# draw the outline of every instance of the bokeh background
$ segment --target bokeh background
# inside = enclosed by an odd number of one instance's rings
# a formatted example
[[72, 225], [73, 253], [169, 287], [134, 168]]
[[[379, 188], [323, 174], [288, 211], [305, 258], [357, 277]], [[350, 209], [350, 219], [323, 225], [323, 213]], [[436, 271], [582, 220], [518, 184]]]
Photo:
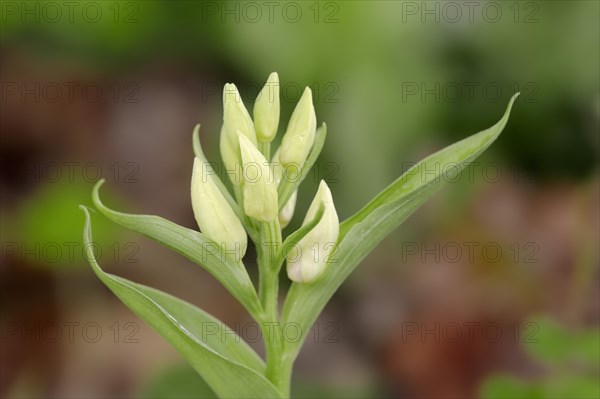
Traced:
[[[172, 348], [120, 303], [95, 277], [82, 257], [83, 216], [77, 204], [91, 205], [91, 187], [101, 177], [108, 179], [102, 193], [111, 207], [137, 213], [157, 214], [188, 227], [195, 227], [189, 196], [192, 159], [191, 134], [194, 124], [202, 123], [201, 139], [209, 158], [218, 162], [218, 135], [222, 119], [221, 90], [225, 82], [236, 82], [249, 109], [269, 72], [278, 71], [282, 85], [282, 131], [304, 86], [313, 88], [318, 121], [326, 121], [330, 135], [315, 171], [303, 184], [290, 233], [301, 221], [320, 179], [328, 181], [341, 219], [349, 217], [408, 167], [426, 155], [497, 122], [513, 92], [522, 91], [503, 135], [471, 169], [449, 184], [378, 247], [341, 288], [324, 311], [296, 364], [293, 393], [298, 397], [546, 397], [550, 398], [599, 397], [599, 227], [600, 10], [598, 1], [370, 1], [320, 2], [82, 1], [75, 2], [1, 1], [1, 146], [1, 396], [9, 398], [210, 397], [209, 391]], [[210, 275], [180, 256], [95, 214], [94, 234], [104, 269], [174, 294], [214, 313], [262, 351], [248, 314]]]

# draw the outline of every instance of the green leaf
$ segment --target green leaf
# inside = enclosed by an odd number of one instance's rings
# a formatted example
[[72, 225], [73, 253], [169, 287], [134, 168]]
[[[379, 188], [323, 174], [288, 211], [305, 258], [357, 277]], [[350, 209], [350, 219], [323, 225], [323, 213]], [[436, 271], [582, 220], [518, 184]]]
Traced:
[[249, 346], [222, 322], [190, 304], [159, 291], [104, 272], [97, 263], [93, 253], [90, 215], [88, 209], [82, 206], [86, 219], [83, 238], [88, 260], [99, 279], [128, 307], [176, 348], [217, 394], [222, 397], [242, 397], [246, 398], [269, 397], [280, 397], [278, 391], [263, 375], [265, 367], [263, 362]]
[[253, 285], [243, 264], [222, 253], [219, 246], [202, 233], [178, 225], [161, 217], [150, 215], [134, 215], [114, 211], [106, 207], [101, 201], [99, 195], [99, 189], [105, 180], [100, 180], [93, 189], [93, 201], [100, 212], [111, 220], [125, 227], [145, 235], [163, 244], [186, 257], [201, 266], [226, 287], [234, 297], [240, 301], [255, 319], [261, 319], [262, 308]]
[[539, 316], [531, 320], [536, 329], [533, 342], [528, 342], [524, 344], [526, 351], [533, 357], [544, 364], [566, 368], [571, 368], [577, 365], [589, 368], [595, 368], [596, 373], [600, 360], [600, 331], [597, 327], [576, 331], [571, 331], [566, 328], [553, 319], [547, 316]]
[[199, 377], [196, 371], [187, 364], [178, 364], [174, 366], [171, 366], [155, 375], [152, 376], [147, 385], [144, 386], [141, 391], [136, 397], [146, 399], [154, 399], [158, 398], [165, 399], [214, 399], [218, 397], [215, 394], [201, 377]]
[[573, 356], [576, 361], [582, 361], [596, 368], [596, 370], [600, 369], [600, 328], [596, 327], [582, 331], [575, 336], [573, 341], [574, 345], [573, 350]]
[[327, 127], [324, 122], [316, 131], [315, 136], [315, 141], [305, 163], [302, 167], [300, 175], [295, 179], [287, 179], [283, 178], [278, 188], [278, 198], [280, 211], [283, 208], [291, 196], [308, 174], [315, 163], [323, 148], [327, 133]]
[[500, 374], [494, 375], [486, 379], [481, 386], [480, 390], [482, 399], [547, 399], [564, 398], [575, 399], [579, 398], [583, 399], [596, 398], [600, 396], [600, 387], [596, 376], [584, 376], [567, 372], [563, 372], [558, 374], [552, 374], [533, 381], [527, 381], [511, 376]]
[[484, 399], [541, 399], [546, 398], [543, 386], [538, 382], [528, 382], [519, 380], [511, 376], [501, 375], [494, 375], [486, 380], [482, 385], [481, 390], [481, 397]]
[[576, 374], [572, 372], [562, 372], [557, 374], [551, 374], [537, 379], [533, 381], [524, 381], [512, 376], [500, 374], [494, 375], [485, 380], [480, 389], [481, 397], [485, 399], [553, 399], [558, 398], [581, 399], [598, 398], [600, 394], [600, 385], [597, 379], [597, 375], [586, 376]]
[[547, 379], [544, 385], [545, 391], [546, 393], [545, 398], [558, 398], [581, 399], [597, 398], [600, 397], [600, 383], [598, 380], [598, 374], [597, 372], [588, 376], [572, 372], [568, 373], [562, 373], [557, 376], [553, 376]]
[[[315, 282], [307, 284], [293, 283], [284, 303], [282, 314], [282, 323], [299, 323], [302, 338], [294, 342], [285, 342], [285, 350], [292, 359], [297, 354], [310, 328], [326, 304], [338, 288], [360, 262], [391, 232], [437, 191], [445, 181], [445, 176], [441, 172], [450, 170], [455, 172], [467, 165], [485, 150], [500, 134], [507, 122], [516, 94], [510, 101], [503, 117], [492, 127], [460, 141], [428, 157], [410, 169], [362, 209], [340, 225], [340, 236], [337, 247], [332, 259], [336, 259]], [[440, 172], [438, 175], [431, 173], [432, 169]], [[454, 167], [447, 168], [448, 164]]]
[[531, 342], [525, 342], [524, 347], [528, 353], [538, 360], [545, 364], [560, 364], [566, 362], [570, 356], [572, 350], [570, 343], [573, 339], [567, 331], [556, 322], [550, 318], [541, 316], [532, 320], [531, 325], [535, 326], [535, 335], [532, 336]]
[[282, 264], [285, 259], [287, 255], [287, 251], [295, 247], [299, 242], [303, 238], [319, 223], [323, 216], [325, 209], [324, 205], [322, 203], [318, 209], [314, 217], [306, 224], [302, 226], [297, 230], [289, 235], [282, 244], [278, 252], [275, 260], [273, 264], [278, 267]]

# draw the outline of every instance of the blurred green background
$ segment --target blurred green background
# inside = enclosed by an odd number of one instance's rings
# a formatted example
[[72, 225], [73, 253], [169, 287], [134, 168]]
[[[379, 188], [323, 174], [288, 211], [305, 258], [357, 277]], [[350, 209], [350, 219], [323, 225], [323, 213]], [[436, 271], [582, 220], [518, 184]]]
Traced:
[[[599, 397], [599, 229], [600, 7], [598, 1], [347, 1], [343, 2], [87, 1], [1, 1], [1, 234], [1, 397], [200, 397], [211, 394], [183, 363], [177, 354], [105, 289], [83, 261], [81, 240], [83, 217], [76, 205], [89, 204], [92, 184], [102, 176], [108, 180], [103, 196], [115, 209], [159, 215], [195, 229], [189, 194], [192, 161], [191, 132], [195, 123], [202, 123], [202, 142], [209, 157], [217, 162], [223, 83], [235, 82], [249, 109], [269, 72], [278, 71], [282, 86], [282, 132], [304, 85], [313, 89], [318, 121], [328, 123], [329, 136], [315, 172], [302, 186], [296, 213], [288, 233], [300, 224], [320, 178], [328, 180], [341, 220], [351, 215], [411, 165], [428, 154], [496, 122], [514, 91], [522, 91], [505, 132], [478, 163], [451, 183], [371, 254], [335, 296], [318, 322], [296, 364], [293, 390], [297, 397], [545, 397], [550, 398]], [[151, 241], [115, 226], [96, 213], [93, 234], [105, 269], [179, 296], [202, 307], [240, 331], [252, 322], [238, 303], [203, 270]]]

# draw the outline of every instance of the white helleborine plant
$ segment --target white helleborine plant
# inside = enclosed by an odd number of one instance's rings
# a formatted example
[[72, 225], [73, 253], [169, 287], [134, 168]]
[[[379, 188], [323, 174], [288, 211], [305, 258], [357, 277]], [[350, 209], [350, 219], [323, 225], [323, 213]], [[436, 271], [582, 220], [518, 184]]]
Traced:
[[[356, 213], [340, 223], [329, 187], [322, 180], [300, 228], [283, 238], [282, 230], [290, 221], [294, 213], [298, 189], [319, 156], [326, 137], [326, 124], [318, 127], [310, 89], [306, 88], [292, 114], [280, 146], [271, 158], [271, 146], [279, 126], [279, 76], [272, 72], [254, 105], [253, 122], [234, 84], [226, 84], [223, 93], [224, 114], [220, 140], [221, 157], [232, 184], [232, 192], [213, 169], [203, 153], [199, 138], [199, 125], [193, 130], [194, 157], [191, 184], [191, 207], [200, 231], [181, 226], [157, 216], [128, 214], [110, 210], [100, 199], [99, 191], [103, 179], [94, 187], [92, 199], [99, 212], [115, 222], [145, 235], [183, 255], [209, 272], [240, 302], [261, 327], [266, 353], [265, 361], [240, 337], [222, 322], [198, 308], [173, 296], [103, 271], [94, 257], [91, 230], [91, 215], [87, 208], [81, 205], [86, 217], [84, 239], [87, 258], [96, 274], [128, 307], [172, 344], [194, 368], [219, 397], [236, 398], [289, 398], [293, 363], [314, 322], [336, 290], [368, 253], [432, 195], [447, 180], [445, 174], [454, 173], [468, 165], [497, 138], [505, 126], [516, 95], [511, 99], [503, 117], [493, 126], [447, 147], [416, 164]], [[244, 262], [248, 237], [253, 241], [258, 257], [258, 288], [253, 284]], [[284, 262], [292, 285], [286, 294], [280, 296], [279, 279]], [[299, 334], [291, 339], [283, 331], [291, 324]], [[206, 334], [206, 325], [211, 325], [211, 334]]]

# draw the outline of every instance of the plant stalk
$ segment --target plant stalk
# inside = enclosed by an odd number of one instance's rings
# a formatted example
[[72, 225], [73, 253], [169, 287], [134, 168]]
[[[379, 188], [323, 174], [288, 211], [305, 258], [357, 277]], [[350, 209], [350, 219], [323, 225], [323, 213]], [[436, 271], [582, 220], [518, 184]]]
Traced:
[[282, 243], [281, 231], [278, 220], [274, 222], [262, 222], [260, 228], [260, 243], [258, 265], [259, 263], [259, 295], [264, 311], [264, 318], [261, 323], [262, 332], [265, 346], [267, 368], [266, 369], [266, 376], [281, 392], [285, 397], [289, 397], [290, 373], [284, 365], [283, 356], [282, 327], [279, 321], [278, 301], [279, 275], [281, 265], [277, 261], [277, 254]]

